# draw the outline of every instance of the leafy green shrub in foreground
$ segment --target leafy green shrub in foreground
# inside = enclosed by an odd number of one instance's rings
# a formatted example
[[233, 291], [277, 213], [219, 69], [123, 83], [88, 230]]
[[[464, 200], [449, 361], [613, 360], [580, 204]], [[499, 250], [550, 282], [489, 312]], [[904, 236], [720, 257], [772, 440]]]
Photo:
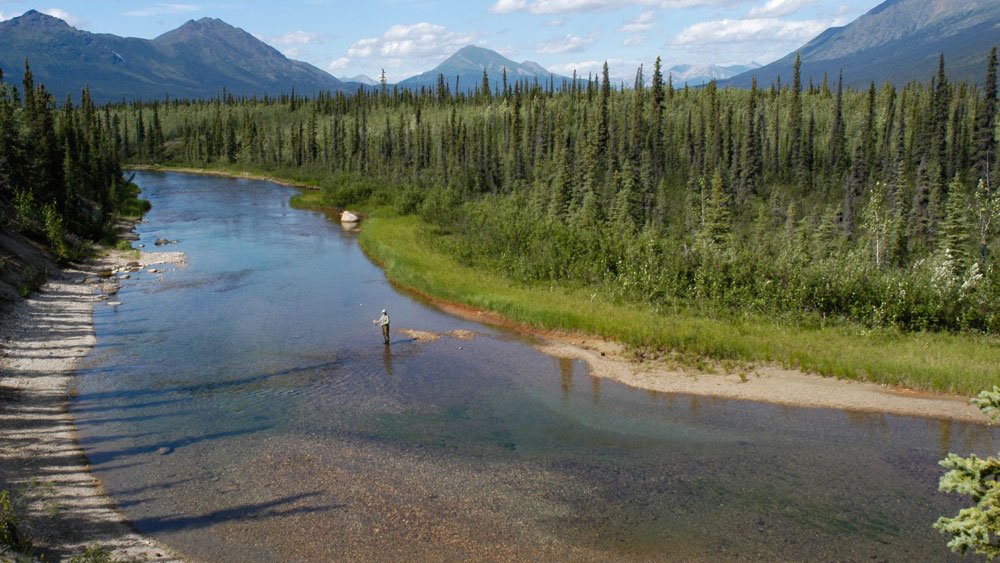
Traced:
[[[939, 489], [944, 492], [954, 492], [971, 496], [976, 505], [962, 509], [954, 518], [941, 517], [933, 526], [951, 537], [948, 545], [954, 551], [964, 554], [970, 551], [984, 555], [990, 561], [1000, 555], [1000, 459], [993, 457], [981, 459], [974, 455], [964, 458], [953, 453], [939, 463], [950, 470], [940, 480]], [[991, 424], [1000, 421], [1000, 386], [994, 386], [992, 391], [985, 391], [970, 401], [991, 417]]]

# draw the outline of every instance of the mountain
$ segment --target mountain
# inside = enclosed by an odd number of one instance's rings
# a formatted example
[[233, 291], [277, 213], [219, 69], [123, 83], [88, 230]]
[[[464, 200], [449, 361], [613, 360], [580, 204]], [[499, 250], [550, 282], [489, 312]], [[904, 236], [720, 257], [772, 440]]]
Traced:
[[557, 88], [564, 82], [572, 79], [551, 73], [536, 63], [529, 61], [517, 63], [489, 49], [469, 45], [461, 49], [430, 71], [405, 79], [397, 84], [402, 88], [418, 89], [422, 87], [436, 88], [439, 75], [443, 75], [445, 81], [454, 92], [457, 75], [460, 91], [471, 91], [482, 85], [483, 70], [486, 70], [492, 90], [501, 86], [504, 68], [506, 72], [508, 84], [526, 80], [533, 82], [536, 78], [540, 84], [547, 84], [551, 75]]
[[152, 40], [121, 37], [109, 34], [95, 34], [73, 28], [60, 19], [31, 10], [19, 17], [0, 23], [0, 63], [6, 82], [21, 85], [25, 59], [29, 59], [33, 76], [61, 101], [69, 94], [78, 101], [81, 89], [89, 83], [92, 98], [97, 102], [140, 99], [185, 98], [202, 98], [220, 94], [223, 88], [236, 95], [276, 95], [289, 92], [293, 86], [298, 93], [311, 94], [326, 90], [356, 91], [327, 73], [307, 63], [291, 60], [245, 31], [217, 19], [205, 18], [187, 23]]
[[810, 77], [818, 83], [825, 73], [835, 82], [839, 71], [843, 69], [845, 83], [857, 87], [867, 86], [871, 80], [879, 85], [888, 79], [898, 85], [914, 80], [928, 82], [937, 70], [939, 55], [943, 53], [949, 79], [979, 81], [985, 78], [987, 57], [991, 48], [1000, 42], [1000, 2], [993, 0], [887, 0], [846, 26], [829, 28], [796, 51], [777, 61], [729, 80], [728, 84], [739, 87], [749, 87], [752, 76], [756, 75], [760, 85], [768, 85], [779, 77], [791, 83], [796, 52], [800, 53], [802, 80], [807, 84]]
[[337, 78], [345, 83], [355, 83], [364, 85], [369, 86], [374, 86], [379, 85], [379, 81], [376, 80], [364, 74], [360, 74], [351, 78], [345, 77]]
[[726, 79], [760, 67], [756, 62], [748, 65], [731, 65], [727, 66], [713, 65], [695, 65], [683, 64], [671, 66], [666, 71], [672, 78], [674, 86], [700, 86], [714, 80]]

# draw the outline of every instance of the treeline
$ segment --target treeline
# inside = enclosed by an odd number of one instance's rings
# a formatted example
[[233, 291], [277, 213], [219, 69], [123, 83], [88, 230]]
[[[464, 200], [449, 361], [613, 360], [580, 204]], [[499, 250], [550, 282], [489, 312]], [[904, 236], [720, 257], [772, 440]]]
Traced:
[[27, 62], [21, 90], [5, 83], [0, 68], [0, 208], [3, 212], [6, 228], [24, 233], [45, 243], [59, 260], [77, 257], [87, 249], [82, 240], [96, 240], [110, 236], [114, 214], [125, 211], [136, 213], [135, 186], [129, 187], [122, 174], [122, 160], [125, 153], [119, 134], [121, 126], [108, 108], [100, 110], [91, 102], [88, 89], [82, 92], [82, 104], [75, 108], [69, 99], [60, 107], [43, 85], [35, 84]]
[[1000, 220], [996, 167], [997, 62], [995, 50], [984, 64], [983, 86], [949, 81], [944, 59], [927, 84], [875, 85], [861, 92], [843, 88], [840, 77], [802, 85], [797, 66], [792, 80], [749, 89], [674, 88], [656, 61], [649, 87], [640, 66], [632, 89], [611, 88], [606, 66], [601, 79], [560, 85], [516, 82], [491, 85], [486, 78], [474, 93], [451, 92], [443, 76], [437, 88], [414, 92], [392, 89], [304, 98], [219, 98], [113, 106], [111, 113], [121, 158], [132, 161], [257, 170], [315, 179], [324, 185], [331, 205], [392, 205], [401, 213], [418, 213], [439, 227], [439, 241], [470, 264], [497, 269], [521, 281], [554, 280], [591, 285], [624, 299], [645, 301], [656, 307], [695, 307], [723, 314], [741, 312], [811, 319], [844, 318], [872, 326], [1000, 332], [1000, 275], [996, 229]]

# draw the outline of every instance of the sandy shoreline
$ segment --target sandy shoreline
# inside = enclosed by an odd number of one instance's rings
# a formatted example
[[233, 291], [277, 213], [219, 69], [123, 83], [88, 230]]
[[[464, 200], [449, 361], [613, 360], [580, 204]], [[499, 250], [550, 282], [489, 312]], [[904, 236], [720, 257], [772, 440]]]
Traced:
[[177, 557], [161, 545], [136, 533], [90, 471], [88, 462], [77, 442], [75, 425], [68, 411], [67, 390], [77, 364], [96, 343], [93, 321], [94, 306], [106, 306], [116, 298], [108, 293], [115, 285], [113, 278], [100, 278], [98, 273], [124, 269], [129, 262], [137, 261], [142, 270], [128, 275], [154, 275], [144, 269], [157, 264], [182, 264], [185, 255], [179, 252], [145, 253], [137, 260], [133, 253], [116, 252], [83, 267], [67, 269], [55, 276], [35, 295], [14, 305], [0, 323], [0, 488], [18, 491], [34, 480], [45, 485], [32, 489], [36, 500], [28, 506], [28, 530], [35, 542], [36, 556], [48, 561], [66, 560], [93, 545], [104, 546], [115, 560], [178, 561]]
[[663, 360], [637, 360], [630, 358], [623, 345], [594, 336], [562, 332], [537, 330], [512, 322], [493, 313], [437, 300], [417, 292], [447, 313], [478, 322], [506, 327], [536, 338], [535, 348], [551, 356], [578, 359], [586, 362], [594, 375], [620, 382], [628, 386], [657, 392], [687, 394], [762, 402], [808, 408], [828, 408], [909, 416], [926, 417], [985, 425], [990, 420], [963, 396], [896, 388], [873, 383], [838, 379], [770, 366], [757, 366], [741, 376], [738, 372], [698, 373], [683, 369]]

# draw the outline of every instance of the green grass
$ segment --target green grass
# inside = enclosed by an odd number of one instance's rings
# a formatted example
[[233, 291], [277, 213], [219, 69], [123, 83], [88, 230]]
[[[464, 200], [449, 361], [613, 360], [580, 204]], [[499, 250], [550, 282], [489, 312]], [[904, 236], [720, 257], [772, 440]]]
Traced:
[[401, 217], [380, 209], [366, 222], [359, 241], [366, 252], [381, 265], [390, 279], [441, 300], [459, 303], [495, 312], [513, 321], [535, 328], [564, 330], [599, 335], [636, 347], [672, 350], [722, 360], [774, 363], [838, 378], [866, 380], [917, 389], [944, 391], [971, 395], [995, 383], [1000, 377], [1000, 343], [996, 338], [964, 334], [930, 333], [904, 333], [894, 330], [870, 330], [853, 326], [800, 328], [768, 318], [720, 320], [689, 312], [652, 313], [646, 305], [612, 302], [589, 288], [558, 285], [519, 285], [496, 274], [466, 267], [435, 247], [433, 228], [413, 216]]

